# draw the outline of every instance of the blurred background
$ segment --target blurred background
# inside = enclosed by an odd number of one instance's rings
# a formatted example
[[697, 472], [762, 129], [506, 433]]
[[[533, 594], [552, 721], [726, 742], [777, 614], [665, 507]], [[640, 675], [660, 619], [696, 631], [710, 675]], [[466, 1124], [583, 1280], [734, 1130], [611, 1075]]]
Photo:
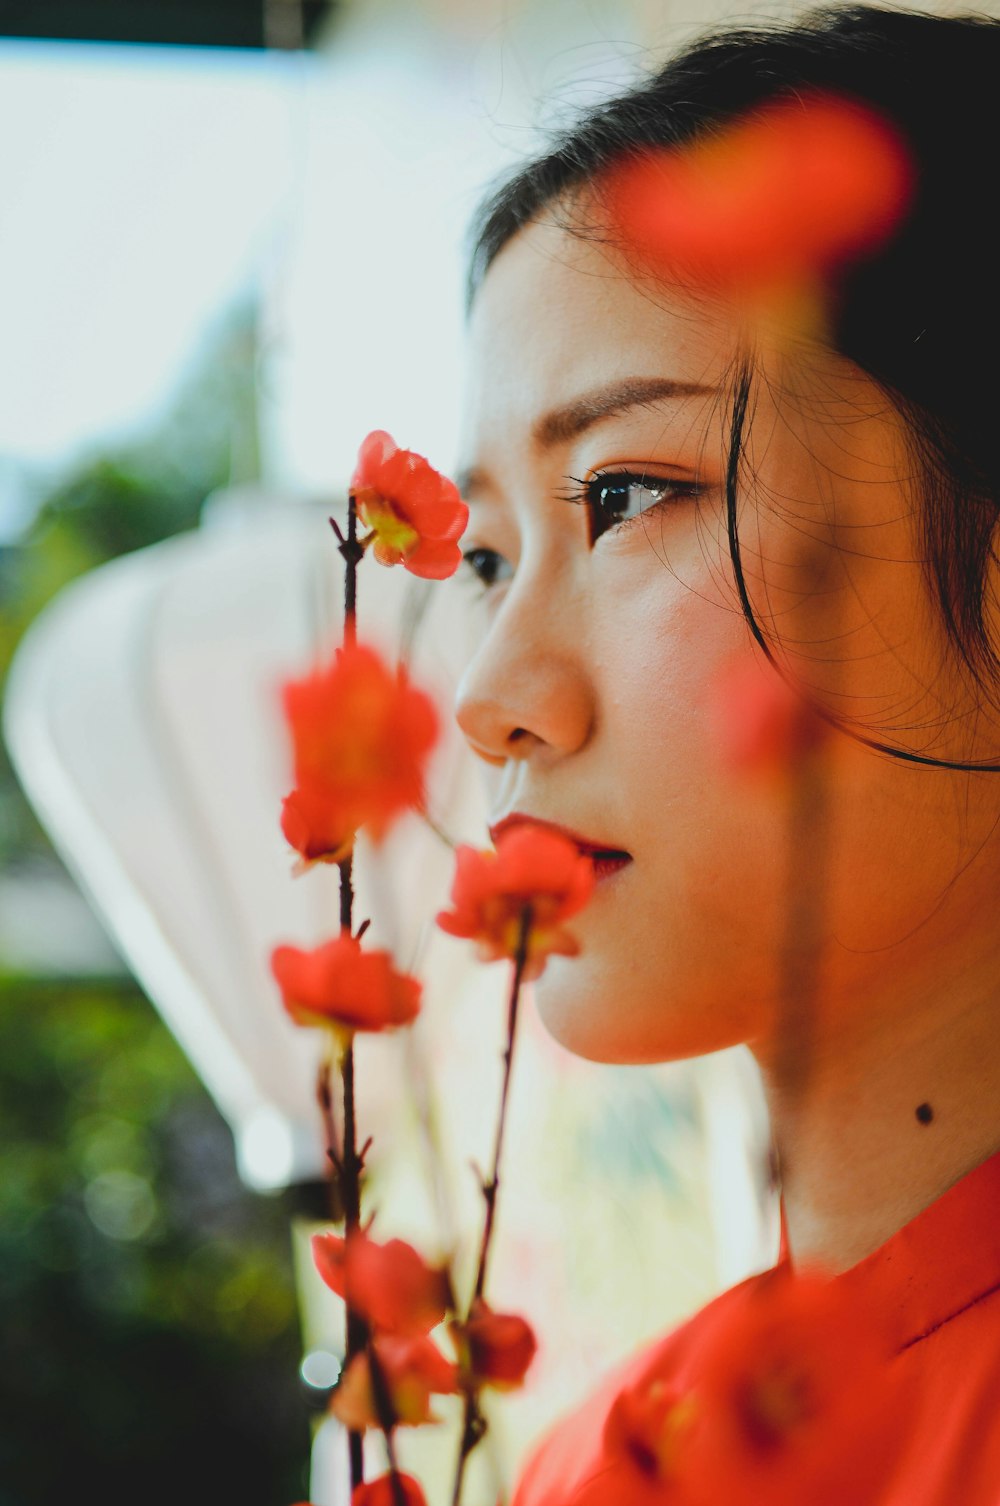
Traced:
[[[0, 1506], [52, 1506], [98, 1484], [104, 1504], [231, 1501], [258, 1506], [327, 1496], [308, 1456], [332, 1374], [296, 1288], [290, 1222], [314, 1211], [322, 1157], [310, 1137], [309, 1062], [283, 1039], [262, 1050], [224, 994], [269, 1011], [264, 944], [315, 924], [283, 897], [287, 871], [267, 793], [283, 779], [277, 751], [261, 762], [257, 846], [226, 868], [222, 773], [209, 755], [263, 740], [267, 698], [220, 716], [221, 679], [266, 687], [283, 662], [288, 671], [337, 615], [321, 507], [341, 498], [363, 434], [380, 426], [445, 470], [453, 466], [460, 399], [465, 224], [486, 184], [556, 127], [727, 12], [713, 0], [0, 0], [0, 677], [19, 664], [6, 709], [11, 760], [0, 752]], [[512, 1137], [527, 1188], [506, 1212], [505, 1280], [570, 1342], [542, 1356], [540, 1390], [514, 1408], [510, 1460], [596, 1370], [767, 1258], [771, 1234], [740, 1150], [761, 1132], [752, 1090], [739, 1063], [658, 1074], [597, 1070], [565, 1058], [528, 1026], [530, 1045]], [[493, 1026], [452, 1031], [444, 1074], [475, 1141], [479, 1095], [467, 1065]], [[172, 738], [187, 760], [187, 794], [140, 762]], [[400, 1171], [386, 1177], [406, 1233], [425, 1222]], [[386, 635], [393, 637], [410, 607], [386, 587]], [[449, 668], [431, 636], [430, 673], [446, 691]], [[372, 1100], [376, 1117], [393, 1099], [391, 1072]], [[449, 763], [437, 775], [449, 795], [462, 783]], [[801, 6], [740, 10], [777, 17]], [[220, 677], [193, 685], [209, 659]]]

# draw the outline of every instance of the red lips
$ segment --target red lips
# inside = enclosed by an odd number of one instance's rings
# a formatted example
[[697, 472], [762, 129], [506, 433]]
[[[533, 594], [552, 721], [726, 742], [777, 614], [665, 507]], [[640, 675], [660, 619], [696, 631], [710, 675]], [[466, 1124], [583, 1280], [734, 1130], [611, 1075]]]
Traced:
[[593, 864], [596, 878], [602, 879], [628, 865], [633, 860], [628, 852], [591, 839], [559, 824], [513, 811], [490, 828], [490, 834], [495, 846], [504, 834], [519, 827], [530, 826], [555, 832], [573, 842], [582, 854], [590, 858]]

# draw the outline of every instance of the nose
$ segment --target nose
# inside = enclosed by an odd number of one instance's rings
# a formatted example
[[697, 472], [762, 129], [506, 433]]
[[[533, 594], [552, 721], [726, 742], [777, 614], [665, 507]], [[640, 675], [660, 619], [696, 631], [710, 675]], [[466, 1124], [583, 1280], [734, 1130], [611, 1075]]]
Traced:
[[456, 695], [456, 718], [472, 750], [486, 761], [499, 767], [511, 759], [553, 761], [579, 751], [589, 741], [595, 721], [595, 695], [585, 656], [585, 636], [579, 632], [579, 612], [573, 603], [561, 597], [553, 575], [538, 571], [534, 578], [515, 579], [487, 634], [464, 673]]

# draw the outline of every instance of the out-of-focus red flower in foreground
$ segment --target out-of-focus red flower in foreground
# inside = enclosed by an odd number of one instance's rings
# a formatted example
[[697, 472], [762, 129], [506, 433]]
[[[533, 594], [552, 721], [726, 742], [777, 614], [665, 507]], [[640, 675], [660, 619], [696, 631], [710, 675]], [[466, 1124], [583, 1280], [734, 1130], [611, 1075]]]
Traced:
[[622, 1392], [613, 1404], [605, 1426], [604, 1443], [611, 1458], [624, 1465], [629, 1485], [628, 1499], [638, 1506], [645, 1506], [646, 1501], [661, 1502], [666, 1506], [692, 1506], [701, 1499], [684, 1482], [684, 1473], [689, 1467], [689, 1443], [699, 1407], [693, 1395], [654, 1377], [651, 1381]]
[[769, 103], [711, 134], [679, 147], [651, 150], [612, 169], [603, 187], [614, 233], [657, 275], [686, 277], [733, 291], [753, 292], [813, 283], [846, 262], [877, 249], [898, 225], [912, 198], [914, 178], [910, 155], [894, 126], [869, 108], [833, 94], [815, 92]]
[[462, 557], [457, 542], [467, 525], [468, 509], [454, 484], [433, 468], [422, 455], [398, 447], [386, 431], [373, 431], [363, 441], [350, 486], [361, 521], [373, 534], [372, 546], [377, 561], [386, 566], [402, 563], [413, 575], [439, 580], [455, 574]]
[[475, 1299], [466, 1323], [453, 1325], [452, 1332], [474, 1379], [480, 1384], [502, 1389], [512, 1389], [521, 1385], [537, 1350], [537, 1342], [531, 1326], [521, 1316], [494, 1312], [483, 1299]]
[[322, 1279], [336, 1294], [356, 1308], [377, 1331], [409, 1338], [424, 1335], [443, 1320], [449, 1301], [449, 1284], [445, 1270], [429, 1266], [411, 1245], [397, 1238], [382, 1244], [359, 1232], [345, 1239], [332, 1234], [316, 1234], [312, 1241], [313, 1262]]
[[271, 956], [271, 969], [280, 989], [286, 1010], [298, 1024], [309, 1026], [331, 1026], [343, 1031], [379, 1032], [411, 1023], [420, 1011], [421, 985], [417, 979], [396, 971], [389, 954], [380, 950], [365, 951], [358, 940], [346, 933], [310, 951], [290, 946], [278, 946]]
[[794, 689], [771, 665], [756, 658], [742, 657], [725, 665], [714, 684], [717, 745], [724, 763], [734, 772], [763, 777], [785, 777], [793, 774], [826, 745], [833, 732], [830, 724], [804, 695]]
[[[460, 1388], [458, 1370], [427, 1337], [405, 1339], [386, 1336], [371, 1341], [382, 1377], [394, 1423], [417, 1426], [438, 1420], [431, 1410], [430, 1403], [433, 1394], [456, 1394]], [[330, 1410], [351, 1431], [383, 1426], [373, 1388], [370, 1358], [367, 1351], [356, 1356], [349, 1364], [331, 1399]]]
[[398, 1506], [401, 1497], [406, 1506], [426, 1506], [426, 1499], [417, 1479], [400, 1471], [394, 1480], [390, 1472], [372, 1481], [360, 1484], [352, 1491], [351, 1506]]
[[377, 842], [396, 819], [405, 809], [422, 804], [426, 762], [438, 736], [439, 719], [431, 698], [410, 684], [404, 672], [391, 670], [373, 649], [360, 645], [340, 649], [330, 665], [284, 685], [284, 710], [292, 741], [296, 789], [285, 801], [282, 825], [286, 837], [306, 861], [339, 861], [350, 851], [356, 831], [363, 825]]
[[295, 790], [283, 799], [280, 825], [283, 833], [292, 848], [300, 854], [304, 867], [316, 862], [338, 863], [352, 852], [356, 829], [346, 818], [342, 803], [321, 791], [314, 790]]
[[575, 955], [579, 949], [575, 939], [563, 928], [563, 923], [581, 910], [592, 895], [595, 879], [593, 864], [570, 839], [546, 828], [526, 824], [501, 835], [496, 850], [481, 851], [465, 845], [457, 850], [450, 910], [438, 913], [437, 924], [450, 935], [475, 941], [481, 961], [516, 957], [524, 912], [531, 910], [524, 980], [539, 977], [550, 954]]
[[848, 1499], [852, 1506], [874, 1506], [892, 1468], [905, 1414], [904, 1398], [889, 1364], [889, 1348], [876, 1314], [858, 1305], [855, 1296], [822, 1275], [779, 1268], [727, 1297], [723, 1318], [705, 1331], [683, 1385], [653, 1374], [623, 1393], [613, 1405], [604, 1432], [608, 1452], [636, 1483], [635, 1503], [658, 1499], [666, 1506], [760, 1506], [837, 1506]]
[[854, 1295], [822, 1275], [779, 1268], [748, 1287], [744, 1301], [736, 1305], [728, 1323], [708, 1336], [699, 1360], [705, 1425], [698, 1444], [698, 1478], [711, 1501], [726, 1499], [734, 1503], [767, 1501], [769, 1506], [832, 1506], [849, 1499], [854, 1506], [876, 1501], [893, 1462], [904, 1404], [890, 1367], [890, 1346], [878, 1313], [857, 1303]]

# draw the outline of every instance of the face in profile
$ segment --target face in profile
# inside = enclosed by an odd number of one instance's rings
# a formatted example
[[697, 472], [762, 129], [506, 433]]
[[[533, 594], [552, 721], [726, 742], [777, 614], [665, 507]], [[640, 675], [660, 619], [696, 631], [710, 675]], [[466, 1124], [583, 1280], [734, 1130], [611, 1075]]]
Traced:
[[[524, 817], [560, 826], [598, 854], [596, 897], [573, 924], [581, 955], [551, 961], [536, 991], [541, 1014], [553, 1035], [576, 1053], [607, 1061], [661, 1061], [749, 1041], [763, 1058], [774, 1048], [778, 963], [792, 886], [811, 882], [822, 849], [820, 998], [825, 1029], [868, 1028], [929, 982], [945, 954], [967, 956], [986, 926], [997, 858], [988, 838], [997, 814], [989, 777], [920, 769], [835, 732], [826, 764], [822, 841], [800, 833], [790, 853], [790, 782], [746, 783], [719, 754], [719, 678], [760, 658], [738, 599], [727, 537], [724, 486], [733, 364], [747, 332], [726, 308], [635, 283], [602, 247], [541, 222], [509, 241], [488, 271], [473, 308], [464, 454], [470, 522], [464, 545], [478, 643], [457, 696], [458, 723], [489, 776], [493, 823]], [[746, 585], [758, 619], [786, 673], [851, 728], [938, 758], [970, 757], [971, 702], [962, 703], [921, 566], [913, 471], [900, 418], [865, 376], [828, 351], [759, 335], [753, 421], [741, 467], [740, 539]]]

